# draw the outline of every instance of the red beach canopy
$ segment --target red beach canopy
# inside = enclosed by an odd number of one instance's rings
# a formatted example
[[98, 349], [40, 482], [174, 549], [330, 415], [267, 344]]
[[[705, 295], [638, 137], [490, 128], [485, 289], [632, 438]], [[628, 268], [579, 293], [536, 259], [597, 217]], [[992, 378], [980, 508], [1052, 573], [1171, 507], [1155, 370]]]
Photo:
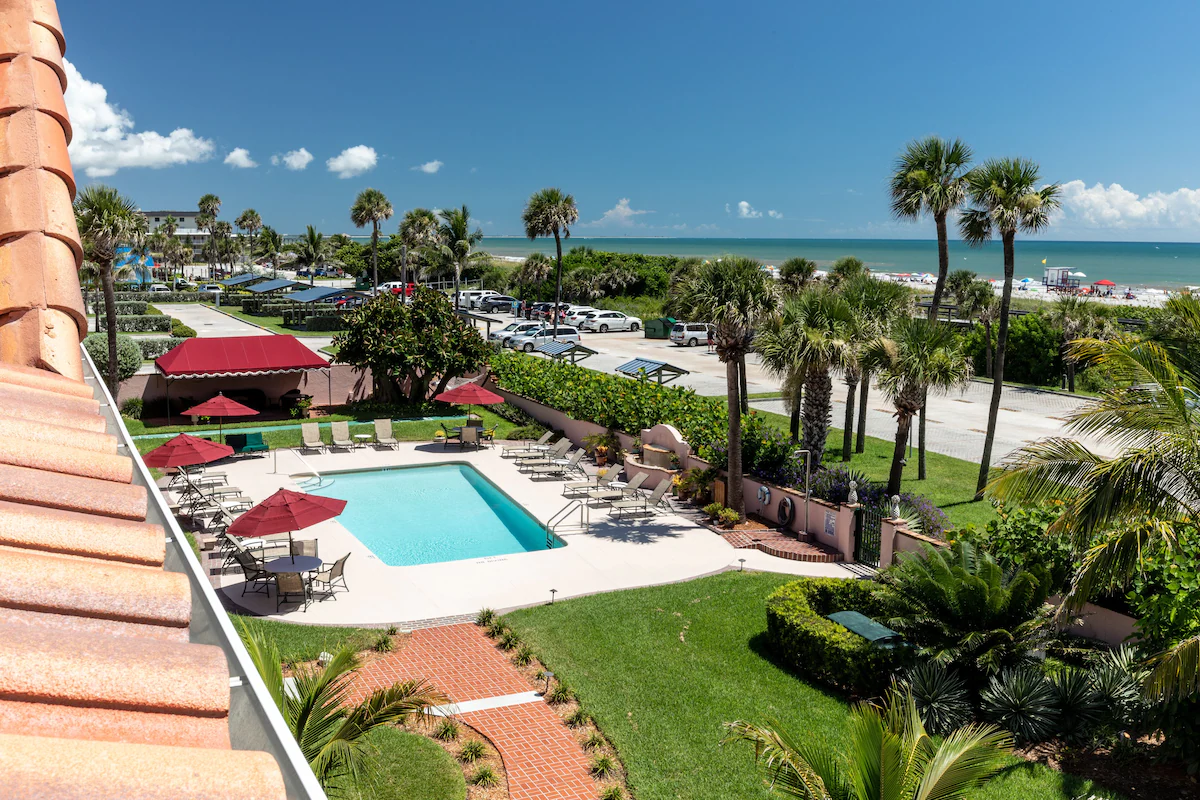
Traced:
[[1112, 281], [1105, 279], [1095, 281], [1093, 285], [1102, 286], [1115, 286], [1116, 284]]
[[233, 454], [232, 447], [185, 434], [180, 434], [172, 439], [144, 455], [143, 462], [150, 467], [178, 467], [210, 463]]
[[300, 372], [312, 369], [328, 369], [330, 365], [292, 335], [271, 335], [221, 338], [190, 338], [154, 361], [156, 367], [163, 375], [173, 378], [187, 378]]
[[225, 397], [222, 392], [212, 398], [183, 412], [183, 416], [233, 417], [258, 415], [259, 412], [232, 399]]
[[442, 393], [436, 396], [435, 399], [444, 402], [457, 404], [480, 405], [496, 404], [505, 402], [503, 397], [475, 383], [468, 383]]
[[228, 534], [244, 537], [257, 537], [280, 533], [296, 531], [336, 517], [343, 511], [347, 503], [343, 500], [301, 493], [281, 488], [274, 494], [236, 519], [228, 528]]

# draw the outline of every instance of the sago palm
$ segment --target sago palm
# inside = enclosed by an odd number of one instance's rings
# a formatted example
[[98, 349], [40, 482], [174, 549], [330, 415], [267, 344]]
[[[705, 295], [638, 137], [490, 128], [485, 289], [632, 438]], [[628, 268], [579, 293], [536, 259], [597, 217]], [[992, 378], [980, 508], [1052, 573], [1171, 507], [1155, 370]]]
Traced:
[[368, 188], [359, 193], [350, 211], [351, 221], [358, 228], [362, 228], [368, 225], [372, 225], [371, 248], [372, 288], [378, 287], [378, 280], [377, 257], [380, 223], [390, 219], [394, 212], [392, 205], [383, 192], [373, 188]]
[[778, 315], [774, 317], [755, 338], [754, 346], [765, 368], [794, 390], [798, 384], [803, 383], [803, 408], [798, 408], [793, 397], [791, 401], [794, 422], [798, 411], [803, 430], [803, 444], [813, 464], [821, 464], [831, 421], [832, 397], [832, 370], [844, 368], [849, 359], [855, 322], [851, 308], [843, 296], [821, 287], [811, 287], [798, 295], [787, 299]]
[[553, 236], [555, 240], [557, 266], [556, 275], [555, 308], [562, 303], [562, 274], [563, 268], [562, 239], [571, 237], [569, 227], [577, 222], [579, 213], [572, 195], [565, 194], [556, 188], [546, 188], [532, 194], [523, 212], [522, 217], [526, 234], [530, 240], [535, 240], [539, 237]]
[[676, 302], [682, 314], [689, 318], [709, 321], [714, 327], [714, 340], [719, 360], [726, 365], [728, 429], [728, 478], [727, 505], [745, 517], [742, 478], [740, 385], [739, 378], [740, 365], [749, 347], [751, 332], [775, 306], [775, 294], [759, 262], [753, 259], [735, 256], [707, 262], [698, 267], [680, 291]]
[[973, 724], [959, 729], [936, 741], [927, 734], [911, 694], [891, 692], [884, 707], [860, 702], [850, 714], [850, 742], [839, 758], [839, 750], [805, 732], [797, 737], [775, 726], [763, 726], [741, 721], [726, 724], [726, 742], [750, 742], [754, 747], [756, 759], [764, 775], [764, 783], [770, 791], [786, 797], [810, 800], [954, 800], [963, 798], [985, 783], [1003, 767], [1013, 742], [1008, 734], [989, 724]]
[[255, 209], [249, 208], [241, 213], [235, 221], [236, 226], [244, 232], [244, 254], [248, 267], [253, 257], [253, 252], [256, 236], [263, 226], [261, 217]]
[[96, 265], [104, 299], [106, 328], [108, 343], [108, 357], [106, 383], [115, 397], [118, 389], [116, 305], [114, 286], [114, 274], [117, 246], [131, 239], [144, 229], [145, 218], [139, 213], [136, 204], [113, 188], [98, 184], [85, 186], [74, 202], [76, 221], [87, 260]]
[[1002, 239], [1004, 284], [1000, 305], [996, 352], [993, 368], [993, 382], [987, 427], [977, 483], [976, 497], [981, 497], [988, 480], [998, 414], [1002, 392], [1015, 261], [1015, 237], [1018, 232], [1036, 234], [1048, 228], [1053, 214], [1060, 206], [1060, 187], [1056, 184], [1043, 186], [1038, 166], [1032, 161], [1021, 159], [999, 159], [988, 161], [970, 172], [968, 178], [968, 191], [971, 207], [962, 212], [959, 221], [962, 238], [972, 246], [981, 246], [997, 234]]
[[934, 218], [938, 244], [938, 274], [929, 314], [929, 319], [936, 319], [948, 276], [949, 263], [947, 217], [962, 206], [966, 198], [969, 168], [972, 157], [972, 150], [959, 139], [949, 141], [936, 136], [930, 136], [909, 143], [894, 165], [890, 183], [892, 213], [900, 219], [915, 220], [926, 214]]
[[947, 326], [924, 319], [905, 318], [896, 323], [890, 336], [876, 338], [864, 346], [861, 357], [865, 366], [875, 373], [880, 388], [896, 410], [897, 426], [892, 463], [887, 486], [888, 496], [899, 493], [903, 471], [905, 448], [913, 418], [920, 410], [928, 393], [943, 394], [965, 387], [972, 377], [972, 366], [962, 351], [957, 335]]
[[489, 255], [476, 249], [484, 237], [480, 228], [471, 229], [472, 222], [467, 206], [464, 205], [457, 209], [444, 209], [439, 214], [441, 222], [437, 229], [437, 237], [434, 244], [425, 248], [425, 255], [430, 263], [445, 265], [454, 271], [455, 308], [459, 308], [460, 286], [461, 276], [466, 269], [487, 259]]
[[352, 685], [358, 666], [357, 657], [350, 648], [342, 648], [322, 667], [302, 667], [294, 671], [292, 687], [285, 688], [281, 656], [277, 645], [260, 631], [238, 621], [239, 632], [253, 663], [322, 787], [332, 796], [348, 796], [370, 771], [375, 751], [368, 738], [370, 733], [380, 727], [404, 722], [414, 717], [424, 718], [433, 707], [447, 702], [447, 698], [423, 681], [404, 681], [374, 690], [370, 696], [356, 705], [349, 704]]

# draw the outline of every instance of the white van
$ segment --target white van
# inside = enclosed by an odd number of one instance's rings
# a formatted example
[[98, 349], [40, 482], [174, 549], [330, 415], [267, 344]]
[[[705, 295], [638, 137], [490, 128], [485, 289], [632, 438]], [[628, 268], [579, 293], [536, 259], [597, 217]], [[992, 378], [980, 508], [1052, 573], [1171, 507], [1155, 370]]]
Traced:
[[148, 289], [149, 292], [157, 293], [162, 292], [172, 292], [171, 288], [163, 284], [159, 283], [154, 283], [149, 286]]
[[491, 296], [496, 296], [500, 294], [497, 290], [466, 290], [459, 293], [460, 298], [458, 304], [459, 308], [472, 309], [478, 308], [481, 299]]

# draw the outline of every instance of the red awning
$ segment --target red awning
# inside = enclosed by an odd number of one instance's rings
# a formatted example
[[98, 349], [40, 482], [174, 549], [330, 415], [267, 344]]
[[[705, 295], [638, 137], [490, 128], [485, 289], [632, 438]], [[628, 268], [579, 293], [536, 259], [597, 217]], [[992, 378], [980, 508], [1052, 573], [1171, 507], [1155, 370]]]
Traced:
[[167, 377], [186, 378], [286, 373], [329, 368], [330, 364], [291, 335], [216, 338], [190, 338], [154, 361], [158, 371]]

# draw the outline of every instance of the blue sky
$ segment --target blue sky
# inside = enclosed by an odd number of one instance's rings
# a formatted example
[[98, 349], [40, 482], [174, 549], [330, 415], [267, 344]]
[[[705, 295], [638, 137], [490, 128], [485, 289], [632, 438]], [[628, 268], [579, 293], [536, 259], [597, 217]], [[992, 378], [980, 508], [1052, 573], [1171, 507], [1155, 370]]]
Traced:
[[930, 238], [933, 226], [890, 220], [885, 190], [889, 166], [907, 140], [930, 133], [966, 139], [980, 158], [1017, 155], [1037, 160], [1047, 181], [1063, 182], [1067, 206], [1050, 239], [1200, 241], [1200, 120], [1200, 65], [1194, 50], [1200, 7], [1193, 3], [862, 3], [488, 3], [326, 2], [257, 0], [193, 2], [58, 0], [73, 70], [67, 97], [77, 135], [71, 151], [79, 177], [114, 184], [145, 208], [190, 208], [205, 191], [222, 196], [224, 218], [254, 206], [268, 224], [290, 234], [311, 223], [328, 232], [353, 232], [347, 213], [357, 191], [371, 185], [384, 191], [397, 209], [467, 204], [488, 234], [519, 234], [522, 204], [531, 192], [552, 184], [574, 194], [582, 216], [575, 235]]

